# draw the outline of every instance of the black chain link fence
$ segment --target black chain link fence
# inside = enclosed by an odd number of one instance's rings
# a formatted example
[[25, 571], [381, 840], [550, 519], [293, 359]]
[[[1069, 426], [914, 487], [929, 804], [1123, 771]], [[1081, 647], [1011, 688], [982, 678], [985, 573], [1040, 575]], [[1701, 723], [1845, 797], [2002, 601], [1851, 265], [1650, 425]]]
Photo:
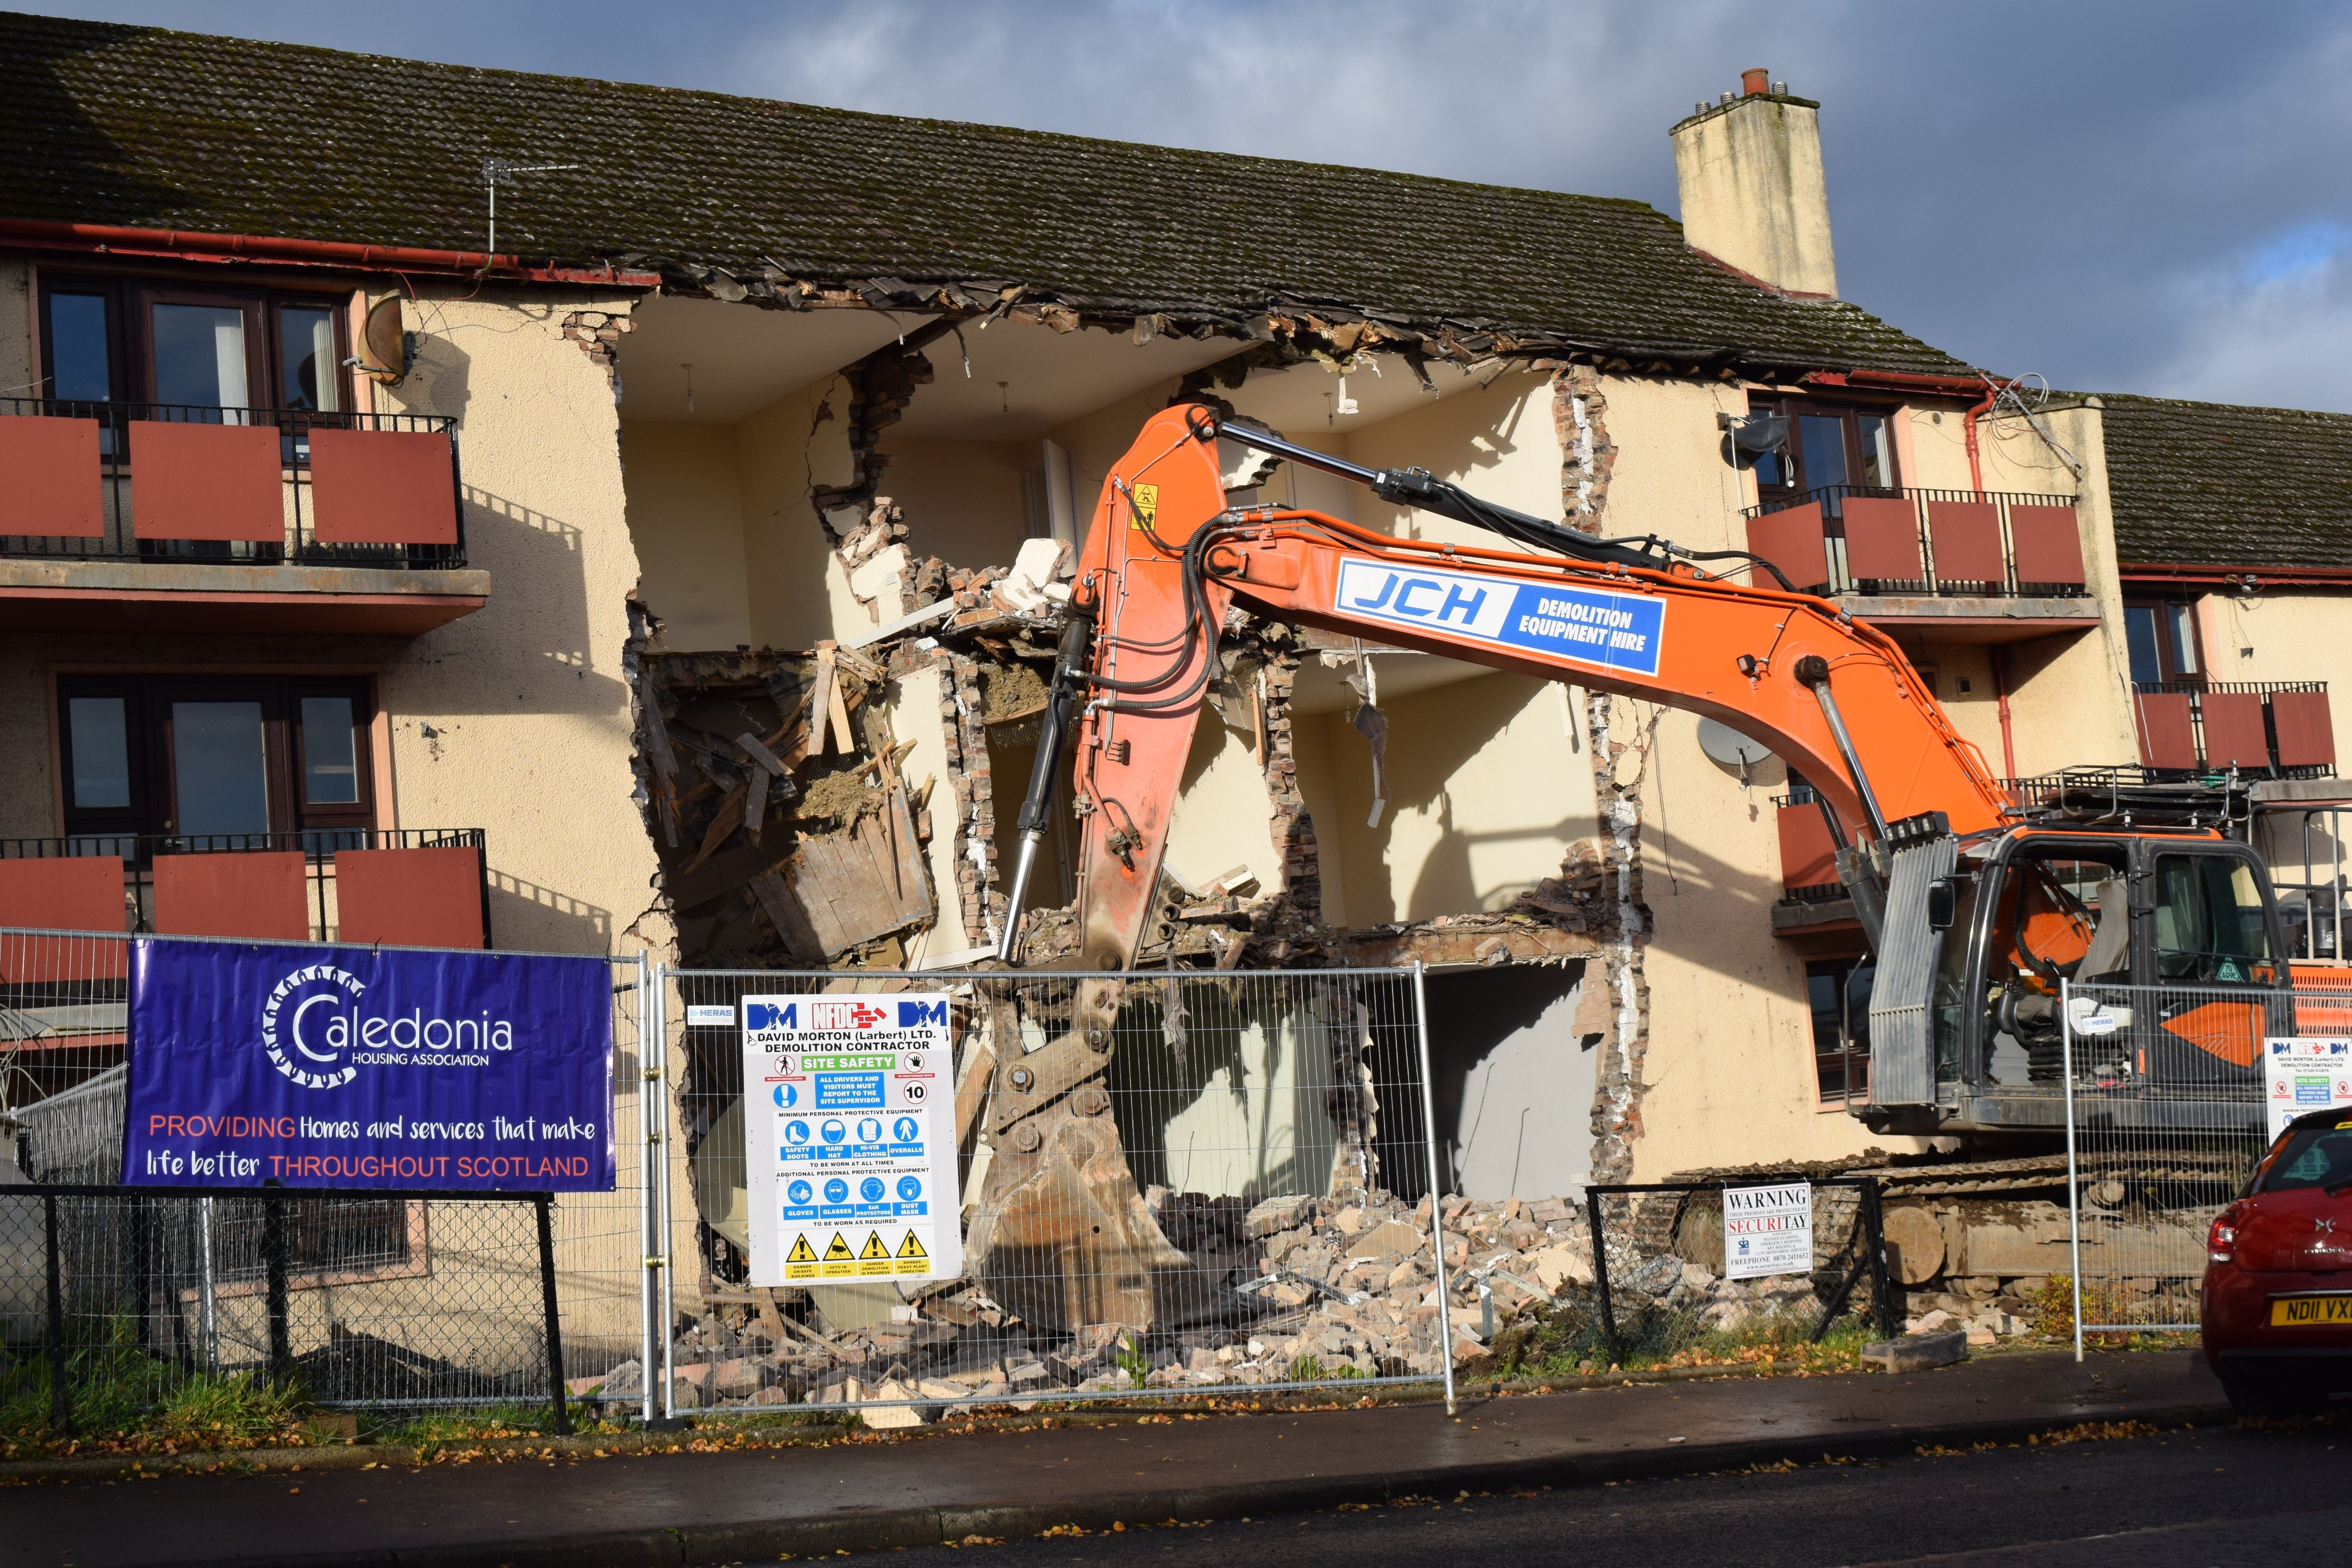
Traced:
[[15, 1432], [113, 1429], [225, 1379], [257, 1379], [320, 1406], [417, 1409], [551, 1401], [555, 1430], [569, 1431], [551, 1197], [513, 1194], [271, 1195], [247, 1188], [152, 1190], [56, 1184], [0, 1186], [0, 1427]]

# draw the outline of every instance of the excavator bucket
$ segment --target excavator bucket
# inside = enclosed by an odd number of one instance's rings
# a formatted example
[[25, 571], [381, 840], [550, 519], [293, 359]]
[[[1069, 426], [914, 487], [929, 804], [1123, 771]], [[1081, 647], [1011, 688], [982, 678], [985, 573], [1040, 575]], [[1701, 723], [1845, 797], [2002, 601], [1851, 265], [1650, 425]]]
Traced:
[[1017, 1003], [1000, 998], [991, 1019], [996, 1057], [982, 1115], [992, 1151], [968, 1248], [975, 1270], [992, 1297], [1031, 1324], [1063, 1332], [1109, 1324], [1141, 1333], [1216, 1321], [1244, 1322], [1260, 1309], [1230, 1287], [1230, 1260], [1199, 1260], [1172, 1245], [1155, 1221], [1136, 1184], [1112, 1110], [1109, 1076], [1117, 1019], [1129, 987], [1118, 978], [1071, 979], [1066, 1019], [1056, 1006], [1039, 1006], [1025, 1021], [1062, 1027], [1038, 1050], [1024, 1051]]

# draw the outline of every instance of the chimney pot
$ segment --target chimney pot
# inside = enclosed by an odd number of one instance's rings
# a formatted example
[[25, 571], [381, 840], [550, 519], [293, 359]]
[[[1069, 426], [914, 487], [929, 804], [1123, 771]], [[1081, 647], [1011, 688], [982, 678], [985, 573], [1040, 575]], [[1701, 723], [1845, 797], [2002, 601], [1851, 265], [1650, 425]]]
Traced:
[[1694, 107], [1695, 113], [1703, 114], [1706, 112], [1710, 106], [1704, 100], [1696, 100]]
[[1788, 83], [1784, 80], [1779, 80], [1772, 83], [1772, 92], [1775, 96], [1789, 97]]
[[1766, 68], [1751, 68], [1742, 71], [1742, 96], [1759, 95], [1768, 92], [1769, 72]]
[[1734, 101], [1736, 95], [1730, 91], [1727, 90], [1720, 93], [1717, 100], [1719, 105], [1728, 105]]

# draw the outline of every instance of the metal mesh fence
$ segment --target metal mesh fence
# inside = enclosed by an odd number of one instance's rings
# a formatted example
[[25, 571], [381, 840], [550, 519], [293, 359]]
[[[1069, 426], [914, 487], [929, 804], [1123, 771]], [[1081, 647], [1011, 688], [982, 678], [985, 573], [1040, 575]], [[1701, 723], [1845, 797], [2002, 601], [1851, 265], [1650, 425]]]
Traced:
[[[2352, 991], [2235, 986], [2132, 987], [2068, 984], [2062, 994], [2069, 1183], [2069, 1228], [2077, 1341], [2084, 1333], [2196, 1331], [2208, 1228], [2243, 1184], [2274, 1134], [2273, 1061], [2282, 1042], [2352, 1035]], [[2283, 1106], [2292, 1112], [2326, 1105], [2297, 1103], [2291, 1071]]]
[[[1810, 1180], [1802, 1176], [1762, 1175], [1728, 1181], [1591, 1186], [1585, 1195], [1591, 1261], [1589, 1277], [1565, 1279], [1552, 1290], [1538, 1360], [1652, 1366], [1690, 1357], [1732, 1358], [1748, 1350], [1815, 1343], [1844, 1322], [1865, 1324], [1890, 1337], [1897, 1329], [1888, 1280], [1877, 1182], [1868, 1177]], [[1739, 1220], [1748, 1193], [1782, 1191], [1808, 1223], [1789, 1229], [1798, 1239], [1774, 1272], [1741, 1276], [1750, 1266], [1727, 1256], [1726, 1204]]]
[[[661, 987], [678, 1139], [670, 1166], [681, 1196], [668, 1205], [668, 1409], [756, 1411], [777, 1406], [863, 1406], [869, 1423], [914, 1418], [912, 1407], [1429, 1379], [1449, 1376], [1445, 1302], [1430, 1196], [1434, 1173], [1417, 971], [1336, 969], [1302, 972], [1114, 974], [665, 972]], [[753, 1208], [744, 1094], [744, 997], [871, 997], [910, 993], [947, 997], [963, 1272], [950, 1279], [832, 1278], [753, 1283], [751, 1228], [781, 1221]]]
[[0, 1356], [5, 1356], [5, 1426], [26, 1431], [64, 1414], [81, 1430], [130, 1420], [171, 1400], [194, 1379], [254, 1374], [295, 1381], [318, 1404], [403, 1407], [548, 1400], [557, 1359], [576, 1388], [642, 1402], [649, 1330], [642, 1080], [643, 959], [613, 961], [616, 1189], [556, 1197], [285, 1191], [122, 1188], [130, 937], [0, 928]]

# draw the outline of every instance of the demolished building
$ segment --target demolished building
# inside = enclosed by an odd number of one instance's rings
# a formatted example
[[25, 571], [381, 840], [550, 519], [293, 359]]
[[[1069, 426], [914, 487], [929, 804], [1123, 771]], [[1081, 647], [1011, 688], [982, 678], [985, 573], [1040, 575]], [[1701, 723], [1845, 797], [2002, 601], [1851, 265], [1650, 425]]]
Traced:
[[[25, 843], [177, 832], [164, 725], [182, 704], [244, 704], [268, 736], [267, 832], [479, 828], [485, 941], [572, 951], [642, 943], [685, 967], [920, 969], [981, 962], [1003, 935], [1014, 812], [1034, 757], [1065, 573], [1109, 466], [1151, 413], [1198, 400], [1358, 464], [1423, 467], [1499, 502], [1601, 535], [1761, 552], [1902, 642], [1960, 728], [2009, 778], [2147, 754], [2137, 632], [2197, 601], [2158, 580], [2189, 546], [2136, 528], [2092, 400], [2038, 415], [1977, 370], [1837, 297], [1815, 103], [1754, 78], [1671, 126], [1685, 222], [1635, 202], [34, 17], [0, 17], [13, 162], [0, 183], [0, 367], [17, 415], [160, 404], [338, 417], [447, 439], [419, 489], [456, 495], [446, 533], [341, 517], [292, 464], [288, 540], [134, 535], [121, 495], [84, 530], [6, 524], [0, 813]], [[1178, 796], [1162, 928], [1142, 961], [1211, 975], [1339, 965], [1429, 965], [1440, 1184], [1488, 1205], [1703, 1166], [1856, 1158], [1873, 1141], [1844, 1109], [1868, 1089], [1840, 998], [1863, 946], [1802, 779], [1670, 710], [1236, 614]], [[1307, 471], [1234, 458], [1227, 492], [1408, 537], [1471, 542], [1467, 531]], [[349, 699], [350, 795], [289, 790], [310, 699]], [[1070, 854], [1049, 841], [1025, 911], [1024, 957], [1050, 966], [1067, 935]], [[1296, 1197], [1258, 1170], [1201, 1168], [1161, 1184], [1205, 1200]], [[686, 1164], [723, 1145], [725, 1085], [688, 1082]], [[730, 1195], [698, 1181], [714, 1279], [730, 1270]], [[73, 769], [120, 740], [121, 787]]]

